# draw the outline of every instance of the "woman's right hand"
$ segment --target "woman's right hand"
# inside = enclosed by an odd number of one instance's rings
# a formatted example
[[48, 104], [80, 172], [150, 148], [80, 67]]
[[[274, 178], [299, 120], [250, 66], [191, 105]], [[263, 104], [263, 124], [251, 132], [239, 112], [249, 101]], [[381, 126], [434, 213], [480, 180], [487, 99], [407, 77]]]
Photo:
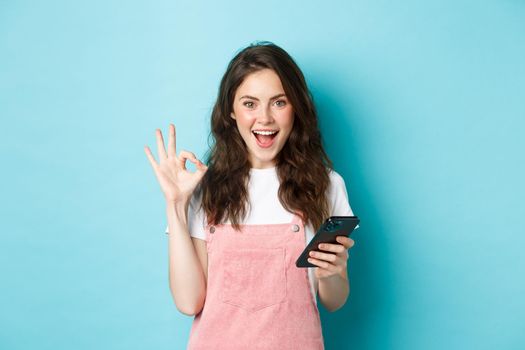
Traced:
[[[160, 129], [156, 130], [159, 163], [156, 162], [148, 146], [143, 147], [158, 180], [165, 197], [166, 201], [176, 204], [187, 204], [189, 201], [194, 190], [207, 170], [207, 166], [197, 159], [194, 153], [182, 150], [177, 157], [176, 148], [176, 141], [175, 126], [170, 123], [169, 130], [169, 137], [167, 153], [166, 152], [162, 135]], [[196, 165], [196, 171], [192, 173], [186, 169], [186, 160], [190, 161]]]

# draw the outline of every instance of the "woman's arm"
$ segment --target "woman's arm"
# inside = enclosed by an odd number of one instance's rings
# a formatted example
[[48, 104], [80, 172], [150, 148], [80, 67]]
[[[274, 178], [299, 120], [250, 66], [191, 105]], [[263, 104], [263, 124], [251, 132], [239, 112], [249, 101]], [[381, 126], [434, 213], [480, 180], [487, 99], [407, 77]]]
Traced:
[[345, 304], [347, 299], [349, 295], [349, 282], [348, 277], [346, 273], [342, 274], [338, 274], [319, 280], [319, 287], [318, 292], [320, 301], [323, 305], [328, 311], [333, 312], [339, 309]]
[[336, 239], [339, 244], [333, 244], [325, 243], [319, 244], [319, 251], [311, 251], [308, 261], [317, 266], [314, 271], [316, 277], [318, 278], [319, 284], [318, 292], [321, 302], [326, 309], [333, 312], [340, 308], [345, 304], [349, 294], [349, 283], [347, 271], [348, 250], [354, 245], [354, 241], [350, 238], [345, 236], [337, 236]]
[[188, 204], [183, 206], [167, 202], [167, 215], [169, 231], [168, 239], [169, 251], [169, 285], [172, 296], [178, 310], [186, 315], [193, 316], [201, 311], [204, 303], [206, 292], [206, 279], [202, 265], [196, 252], [195, 248], [188, 230], [187, 220]]
[[[188, 230], [188, 209], [193, 192], [207, 170], [207, 166], [197, 159], [192, 152], [182, 150], [177, 156], [176, 147], [176, 132], [174, 124], [170, 124], [168, 146], [166, 150], [161, 130], [157, 128], [156, 133], [159, 161], [157, 162], [148, 146], [143, 147], [167, 202], [167, 215], [169, 239], [169, 283], [172, 296], [178, 309], [183, 313], [189, 315], [194, 315], [201, 310], [204, 302], [206, 291], [205, 274]], [[196, 165], [196, 172], [189, 172], [185, 165], [187, 160]], [[202, 247], [199, 247], [201, 253]]]

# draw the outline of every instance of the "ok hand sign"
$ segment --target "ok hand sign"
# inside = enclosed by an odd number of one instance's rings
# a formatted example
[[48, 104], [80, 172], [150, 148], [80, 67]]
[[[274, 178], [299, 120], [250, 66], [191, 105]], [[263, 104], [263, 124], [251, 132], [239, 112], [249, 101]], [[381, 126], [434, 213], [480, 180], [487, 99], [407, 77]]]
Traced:
[[[177, 157], [176, 148], [176, 139], [175, 126], [170, 123], [169, 130], [169, 137], [167, 153], [166, 152], [162, 135], [160, 129], [156, 129], [156, 133], [159, 161], [159, 163], [156, 162], [148, 146], [143, 147], [158, 180], [167, 202], [178, 203], [187, 203], [191, 197], [194, 190], [207, 170], [207, 166], [197, 159], [194, 153], [182, 150]], [[186, 169], [186, 160], [190, 161], [196, 165], [197, 170], [192, 173]]]

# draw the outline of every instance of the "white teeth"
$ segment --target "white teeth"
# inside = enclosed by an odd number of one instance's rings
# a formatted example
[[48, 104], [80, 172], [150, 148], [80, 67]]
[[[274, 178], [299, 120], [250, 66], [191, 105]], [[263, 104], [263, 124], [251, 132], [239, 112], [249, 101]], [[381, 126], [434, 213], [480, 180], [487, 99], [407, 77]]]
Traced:
[[272, 135], [278, 132], [276, 131], [262, 131], [254, 130], [253, 133], [264, 135]]

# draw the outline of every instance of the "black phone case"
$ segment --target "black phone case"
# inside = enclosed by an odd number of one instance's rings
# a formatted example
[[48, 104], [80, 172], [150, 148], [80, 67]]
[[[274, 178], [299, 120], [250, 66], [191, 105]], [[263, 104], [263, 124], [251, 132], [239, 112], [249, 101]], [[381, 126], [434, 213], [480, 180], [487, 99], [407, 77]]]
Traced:
[[349, 237], [351, 233], [360, 222], [359, 218], [356, 216], [331, 216], [323, 223], [307, 246], [296, 261], [296, 267], [316, 267], [316, 265], [309, 263], [308, 260], [310, 251], [315, 250], [319, 250], [317, 246], [321, 243], [334, 243], [339, 244], [336, 240], [336, 236], [344, 236]]

